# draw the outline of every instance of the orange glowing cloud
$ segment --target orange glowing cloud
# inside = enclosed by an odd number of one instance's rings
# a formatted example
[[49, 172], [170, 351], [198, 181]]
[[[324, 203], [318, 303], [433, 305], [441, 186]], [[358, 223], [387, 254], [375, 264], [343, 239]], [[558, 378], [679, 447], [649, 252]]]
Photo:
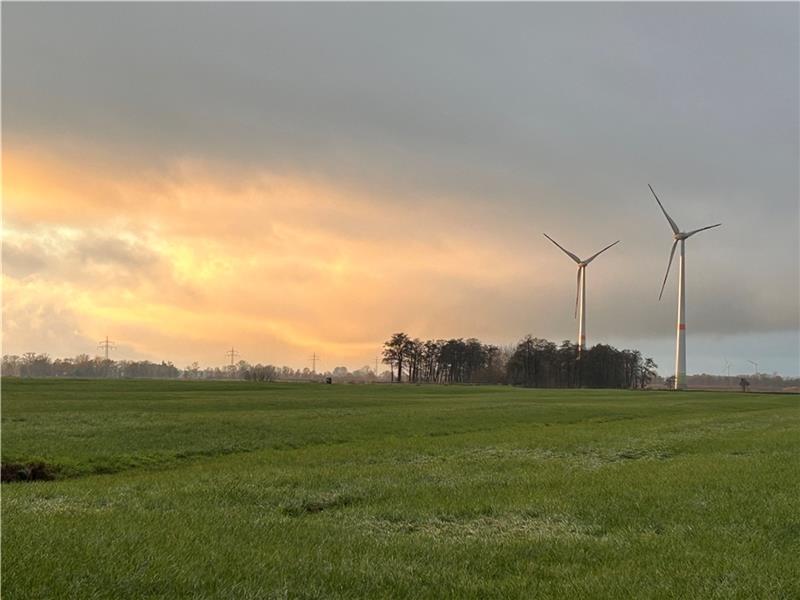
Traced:
[[[31, 152], [6, 152], [4, 184], [4, 271], [6, 343], [9, 351], [24, 351], [50, 337], [51, 323], [26, 321], [25, 312], [50, 307], [70, 317], [75, 334], [91, 341], [108, 333], [139, 355], [183, 361], [198, 360], [217, 365], [225, 346], [235, 343], [249, 360], [299, 364], [313, 350], [334, 361], [356, 367], [370, 362], [383, 339], [395, 329], [420, 327], [439, 335], [470, 335], [475, 316], [494, 289], [524, 280], [530, 266], [507, 240], [493, 238], [453, 222], [446, 212], [430, 209], [431, 203], [419, 202], [417, 211], [374, 199], [367, 193], [295, 174], [236, 173], [198, 162], [181, 161], [160, 172], [130, 173], [119, 165], [78, 164]], [[74, 347], [74, 353], [92, 349]]]

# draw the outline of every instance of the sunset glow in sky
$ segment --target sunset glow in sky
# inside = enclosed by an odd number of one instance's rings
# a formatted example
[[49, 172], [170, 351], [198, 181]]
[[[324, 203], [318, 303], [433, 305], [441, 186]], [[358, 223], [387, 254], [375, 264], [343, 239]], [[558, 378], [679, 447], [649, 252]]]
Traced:
[[496, 241], [457, 227], [446, 233], [447, 221], [434, 209], [424, 220], [420, 212], [382, 206], [361, 193], [298, 174], [273, 174], [263, 171], [234, 174], [216, 172], [213, 165], [179, 161], [162, 172], [139, 172], [133, 181], [124, 169], [107, 171], [101, 160], [87, 166], [85, 154], [79, 165], [35, 152], [8, 152], [5, 157], [5, 294], [7, 335], [24, 339], [32, 323], [46, 326], [47, 347], [70, 353], [89, 332], [110, 332], [142, 357], [163, 354], [191, 357], [195, 347], [198, 357], [212, 362], [223, 343], [234, 344], [246, 355], [305, 363], [307, 353], [335, 356], [339, 361], [366, 361], [383, 341], [381, 336], [400, 320], [424, 329], [434, 326], [428, 321], [447, 316], [445, 329], [472, 328], [470, 319], [448, 314], [451, 307], [466, 306], [480, 312], [480, 306], [446, 288], [474, 285], [485, 290], [511, 285], [526, 272], [524, 265]]
[[574, 265], [542, 237], [543, 230], [579, 255], [588, 255], [619, 238], [623, 241], [588, 268], [588, 342], [640, 348], [668, 374], [672, 366], [676, 273], [657, 302], [672, 236], [646, 185], [651, 182], [680, 226], [691, 229], [722, 221], [723, 227], [687, 241], [688, 371], [722, 372], [725, 357], [742, 373], [757, 359], [764, 372], [800, 373], [798, 162], [798, 4], [770, 4], [471, 5], [145, 4], [15, 4], [3, 6], [3, 353], [46, 352], [55, 357], [94, 352], [105, 335], [118, 343], [113, 357], [221, 365], [231, 345], [248, 361], [306, 367], [312, 352], [322, 356], [322, 368], [371, 366], [384, 339], [399, 330], [421, 338], [476, 337], [487, 343], [511, 344], [528, 333], [558, 341], [574, 338]]

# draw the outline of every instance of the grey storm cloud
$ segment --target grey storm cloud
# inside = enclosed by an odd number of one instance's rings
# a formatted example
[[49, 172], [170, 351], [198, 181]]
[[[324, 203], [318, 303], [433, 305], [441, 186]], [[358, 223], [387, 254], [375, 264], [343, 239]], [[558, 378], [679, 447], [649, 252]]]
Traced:
[[[16, 240], [3, 239], [3, 270], [15, 278], [35, 276], [54, 281], [65, 277], [86, 282], [93, 282], [100, 287], [111, 279], [153, 277], [162, 266], [157, 254], [140, 242], [121, 239], [93, 231], [84, 231], [72, 236], [52, 235], [44, 238], [23, 236]], [[111, 267], [100, 274], [98, 267]]]
[[109, 264], [133, 270], [145, 270], [157, 263], [158, 257], [154, 252], [139, 242], [133, 242], [101, 235], [84, 235], [74, 243], [73, 251], [83, 262], [96, 262]]
[[794, 167], [797, 156], [797, 5], [617, 4], [402, 5], [398, 4], [207, 4], [8, 5], [3, 23], [5, 133], [39, 133], [64, 139], [97, 139], [124, 154], [209, 154], [229, 161], [295, 165], [299, 161], [315, 169], [412, 190], [424, 186], [473, 194], [482, 200], [495, 195], [528, 208], [526, 192], [543, 188], [582, 198], [585, 209], [650, 177], [714, 196], [729, 197], [722, 188], [735, 188], [736, 194], [776, 202], [796, 199], [774, 179]]
[[[629, 337], [656, 335], [674, 321], [672, 295], [655, 302], [671, 242], [669, 230], [646, 186], [652, 183], [677, 223], [688, 229], [722, 221], [723, 228], [698, 235], [687, 243], [690, 317], [705, 334], [800, 330], [800, 219], [798, 210], [800, 5], [796, 3], [375, 3], [214, 3], [32, 4], [14, 3], [3, 6], [3, 135], [11, 143], [48, 139], [67, 153], [80, 153], [87, 144], [103, 148], [118, 161], [144, 167], [183, 157], [198, 157], [245, 168], [286, 169], [353, 183], [371, 191], [376, 202], [422, 203], [435, 198], [458, 198], [457, 218], [461, 224], [471, 221], [540, 256], [552, 251], [540, 234], [543, 230], [581, 254], [619, 238], [624, 242], [589, 272], [593, 333], [617, 332]], [[526, 283], [516, 291], [477, 290], [473, 294], [523, 319]], [[564, 281], [551, 293], [564, 299], [566, 317], [557, 317], [558, 330], [570, 325], [574, 273], [564, 261]]]
[[18, 278], [26, 277], [26, 276], [44, 271], [48, 267], [48, 262], [45, 250], [38, 243], [14, 243], [4, 239], [2, 246], [2, 254], [3, 268], [4, 272]]

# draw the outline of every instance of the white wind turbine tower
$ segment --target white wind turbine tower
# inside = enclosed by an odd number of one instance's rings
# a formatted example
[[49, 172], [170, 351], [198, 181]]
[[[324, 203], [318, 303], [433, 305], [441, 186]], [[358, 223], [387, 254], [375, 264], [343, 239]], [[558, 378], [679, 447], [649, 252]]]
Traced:
[[676, 341], [676, 356], [674, 389], [686, 389], [686, 348], [685, 344], [686, 336], [685, 305], [685, 240], [693, 235], [702, 231], [720, 226], [721, 223], [708, 226], [687, 232], [682, 232], [676, 223], [668, 214], [661, 203], [651, 185], [647, 184], [650, 189], [667, 220], [673, 232], [674, 241], [672, 245], [667, 269], [659, 296], [659, 301], [662, 297], [677, 244], [680, 242], [677, 328]]
[[578, 340], [578, 357], [585, 348], [586, 332], [586, 300], [585, 296], [586, 288], [586, 267], [599, 255], [618, 243], [619, 240], [607, 246], [585, 260], [582, 260], [572, 253], [564, 248], [546, 234], [542, 234], [549, 240], [565, 253], [578, 265], [577, 274], [577, 288], [575, 310], [576, 319], [580, 313], [579, 319]]

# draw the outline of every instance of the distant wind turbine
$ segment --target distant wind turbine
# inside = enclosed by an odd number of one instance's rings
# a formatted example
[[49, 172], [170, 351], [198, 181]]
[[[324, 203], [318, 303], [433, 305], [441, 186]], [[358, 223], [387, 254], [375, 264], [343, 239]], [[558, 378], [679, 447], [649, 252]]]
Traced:
[[578, 335], [578, 349], [579, 355], [586, 347], [586, 299], [585, 295], [586, 289], [586, 267], [598, 256], [613, 246], [619, 243], [619, 240], [607, 246], [585, 260], [582, 260], [574, 254], [563, 247], [545, 233], [543, 235], [560, 249], [578, 265], [577, 272], [577, 288], [575, 310], [575, 317], [578, 317], [580, 306], [580, 311]]
[[687, 232], [682, 232], [676, 223], [667, 213], [652, 187], [648, 185], [664, 215], [668, 221], [674, 235], [667, 269], [658, 300], [661, 300], [677, 244], [680, 243], [677, 332], [676, 339], [676, 356], [674, 389], [686, 389], [686, 346], [685, 295], [685, 240], [693, 235], [702, 231], [720, 226], [721, 223], [708, 226]]
[[759, 372], [758, 371], [758, 363], [754, 361], [748, 359], [747, 363], [748, 362], [750, 362], [754, 367], [754, 374], [757, 376]]

